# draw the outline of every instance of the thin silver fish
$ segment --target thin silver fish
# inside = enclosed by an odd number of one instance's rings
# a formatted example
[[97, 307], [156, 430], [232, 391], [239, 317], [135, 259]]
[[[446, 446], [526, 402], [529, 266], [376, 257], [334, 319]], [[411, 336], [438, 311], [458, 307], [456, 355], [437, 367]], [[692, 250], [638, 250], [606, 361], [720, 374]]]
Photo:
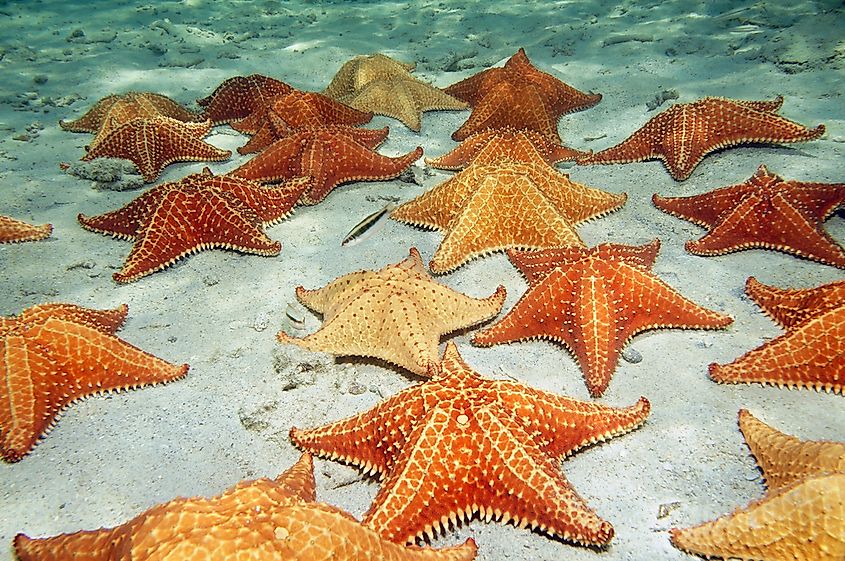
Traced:
[[353, 245], [365, 239], [364, 234], [370, 231], [370, 234], [375, 231], [374, 226], [380, 222], [391, 212], [398, 206], [396, 202], [390, 202], [381, 209], [369, 215], [353, 227], [341, 242], [341, 246]]

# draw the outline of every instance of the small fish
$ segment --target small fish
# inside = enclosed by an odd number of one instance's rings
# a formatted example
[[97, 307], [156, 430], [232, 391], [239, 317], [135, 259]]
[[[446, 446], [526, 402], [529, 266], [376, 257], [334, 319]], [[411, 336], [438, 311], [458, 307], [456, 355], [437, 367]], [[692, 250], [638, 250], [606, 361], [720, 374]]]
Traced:
[[369, 231], [371, 235], [375, 230], [374, 226], [381, 222], [384, 217], [385, 217], [397, 207], [397, 203], [390, 202], [381, 209], [369, 215], [353, 227], [341, 242], [341, 246], [353, 245], [367, 238], [361, 236]]

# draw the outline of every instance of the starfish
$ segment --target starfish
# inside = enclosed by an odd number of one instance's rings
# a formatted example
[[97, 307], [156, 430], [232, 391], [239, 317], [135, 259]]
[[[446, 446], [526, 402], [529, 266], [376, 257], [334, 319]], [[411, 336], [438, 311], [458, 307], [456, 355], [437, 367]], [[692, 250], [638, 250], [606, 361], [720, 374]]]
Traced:
[[28, 308], [15, 317], [0, 317], [0, 434], [0, 452], [7, 462], [16, 462], [28, 454], [40, 438], [50, 430], [63, 409], [78, 399], [108, 391], [128, 389], [172, 381], [182, 377], [188, 372], [188, 365], [173, 365], [135, 347], [114, 335], [124, 322], [128, 311], [126, 304], [111, 310], [100, 311], [67, 304], [44, 304]]
[[674, 546], [686, 552], [706, 556], [754, 561], [758, 560], [777, 561], [836, 561], [845, 558], [845, 443], [826, 441], [803, 441], [774, 429], [756, 418], [746, 410], [739, 410], [739, 426], [763, 474], [768, 490], [762, 499], [754, 501], [745, 508], [692, 528], [682, 529], [674, 528], [669, 532]]
[[766, 285], [751, 277], [746, 281], [746, 292], [786, 333], [743, 355], [728, 365], [711, 364], [709, 368], [710, 378], [721, 383], [759, 383], [793, 387], [807, 387], [842, 394], [845, 386], [845, 281], [833, 282], [809, 289], [786, 290]]
[[119, 283], [127, 283], [167, 267], [183, 257], [204, 249], [223, 248], [267, 256], [278, 255], [282, 244], [268, 238], [261, 228], [286, 218], [301, 195], [310, 185], [309, 178], [297, 178], [284, 185], [269, 187], [239, 178], [227, 176], [213, 176], [207, 168], [201, 173], [189, 175], [178, 181], [161, 184], [142, 194], [121, 209], [91, 217], [80, 214], [77, 219], [85, 229], [134, 241], [133, 246], [122, 269], [112, 276]]
[[398, 76], [407, 78], [415, 67], [415, 63], [404, 63], [378, 53], [371, 55], [363, 55], [357, 56], [343, 64], [323, 93], [330, 98], [335, 99], [359, 92], [369, 83], [375, 80], [386, 80]]
[[424, 377], [438, 362], [438, 345], [443, 335], [487, 321], [499, 313], [506, 297], [506, 290], [501, 285], [490, 297], [479, 299], [466, 296], [436, 282], [426, 272], [417, 248], [411, 248], [409, 257], [397, 264], [387, 266], [378, 271], [360, 271], [342, 276], [321, 289], [307, 290], [300, 286], [296, 290], [297, 298], [306, 306], [323, 315], [326, 322], [319, 331], [302, 339], [296, 339], [281, 331], [276, 335], [281, 342], [295, 344], [307, 349], [342, 355], [353, 355], [380, 358]]
[[826, 131], [823, 124], [812, 130], [776, 114], [784, 99], [779, 95], [774, 101], [753, 101], [735, 100], [716, 97], [707, 97], [695, 102], [675, 104], [651, 119], [642, 127], [618, 145], [578, 159], [577, 164], [606, 164], [639, 162], [652, 159], [662, 160], [671, 176], [678, 181], [686, 180], [706, 155], [720, 149], [746, 144], [765, 144], [802, 142], [818, 138]]
[[374, 115], [370, 112], [359, 111], [316, 92], [303, 92], [295, 90], [287, 94], [279, 95], [272, 100], [263, 111], [257, 111], [232, 127], [246, 133], [250, 128], [254, 128], [253, 137], [246, 145], [237, 150], [242, 154], [258, 152], [276, 140], [286, 137], [296, 130], [308, 128], [319, 128], [329, 125], [357, 126], [369, 122]]
[[447, 233], [429, 264], [433, 273], [448, 272], [478, 256], [508, 248], [538, 249], [571, 245], [583, 245], [573, 226], [620, 208], [627, 199], [627, 194], [614, 194], [581, 185], [570, 180], [568, 175], [559, 172], [545, 163], [523, 163], [503, 161], [492, 165], [472, 165], [430, 191], [398, 207], [391, 215], [393, 219], [418, 226], [443, 230]]
[[448, 343], [435, 377], [384, 400], [367, 412], [310, 430], [290, 429], [294, 445], [318, 455], [338, 459], [379, 475], [382, 485], [362, 522], [389, 540], [405, 544], [426, 535], [431, 539], [439, 529], [475, 514], [488, 521], [492, 518], [542, 530], [548, 535], [581, 544], [603, 546], [609, 543], [614, 533], [612, 525], [594, 513], [560, 472], [559, 461], [582, 448], [635, 429], [645, 421], [651, 407], [644, 397], [628, 408], [616, 408], [539, 391], [517, 382], [490, 380], [471, 370], [459, 355], [452, 341]]
[[511, 128], [535, 130], [553, 142], [560, 143], [556, 124], [562, 115], [592, 107], [601, 100], [602, 95], [583, 93], [533, 66], [522, 48], [501, 68], [490, 68], [446, 88], [447, 93], [467, 102], [474, 108], [467, 122], [452, 135], [453, 139], [459, 141], [488, 128]]
[[230, 173], [234, 176], [261, 182], [274, 182], [292, 177], [308, 175], [313, 178], [312, 187], [303, 196], [300, 202], [307, 205], [312, 205], [322, 201], [338, 184], [356, 181], [390, 180], [396, 177], [422, 155], [422, 148], [395, 158], [384, 156], [372, 150], [387, 136], [387, 128], [376, 131], [351, 127], [335, 126], [316, 129], [304, 129], [273, 143], [258, 155]]
[[94, 559], [104, 561], [150, 561], [168, 559], [190, 559], [194, 561], [222, 561], [234, 559], [260, 559], [268, 561], [312, 561], [320, 559], [344, 561], [470, 561], [475, 558], [476, 546], [471, 538], [462, 545], [440, 549], [403, 547], [385, 540], [358, 522], [348, 513], [330, 505], [315, 502], [315, 484], [311, 457], [305, 453], [293, 466], [273, 480], [266, 478], [241, 482], [220, 495], [212, 497], [178, 498], [151, 508], [120, 526], [35, 539], [19, 533], [14, 539], [13, 547], [20, 561], [44, 561], [62, 559]]
[[474, 336], [472, 343], [484, 346], [543, 337], [563, 344], [577, 358], [591, 396], [598, 397], [604, 393], [614, 373], [622, 347], [637, 333], [656, 328], [720, 328], [732, 323], [730, 317], [706, 309], [685, 298], [650, 271], [660, 247], [659, 239], [642, 246], [630, 246], [619, 244], [601, 244], [593, 248], [572, 247], [534, 252], [508, 251], [509, 258], [528, 280], [529, 288], [509, 313], [498, 323]]
[[125, 94], [110, 95], [100, 100], [82, 117], [73, 121], [59, 121], [61, 128], [76, 132], [87, 132], [96, 133], [102, 126], [110, 109], [117, 103], [131, 103], [139, 110], [149, 115], [168, 117], [181, 121], [188, 122], [205, 121], [201, 116], [188, 110], [173, 100], [165, 96], [149, 92], [129, 92]]
[[40, 240], [49, 237], [52, 232], [52, 224], [45, 224], [37, 226], [6, 216], [0, 215], [0, 244]]
[[293, 88], [285, 83], [273, 78], [258, 74], [253, 74], [248, 76], [237, 76], [227, 79], [217, 87], [211, 95], [197, 100], [198, 104], [204, 108], [202, 115], [204, 119], [210, 119], [214, 125], [225, 124], [244, 119], [267, 104], [275, 96], [292, 92]]
[[102, 123], [96, 133], [94, 138], [86, 149], [88, 151], [95, 147], [113, 131], [123, 125], [135, 119], [148, 119], [157, 118], [170, 122], [179, 127], [191, 132], [196, 138], [202, 138], [207, 135], [211, 127], [211, 121], [184, 121], [167, 116], [157, 112], [154, 107], [135, 100], [120, 99], [114, 102], [105, 113]]
[[437, 158], [425, 160], [428, 165], [435, 168], [450, 170], [461, 170], [471, 163], [489, 165], [505, 160], [524, 163], [543, 162], [552, 165], [562, 161], [573, 160], [585, 153], [569, 148], [553, 142], [539, 133], [529, 129], [518, 130], [510, 129], [489, 129], [471, 135], [452, 151]]
[[421, 115], [423, 111], [465, 109], [467, 104], [450, 96], [439, 89], [414, 77], [410, 72], [416, 65], [403, 63], [380, 54], [356, 57], [344, 64], [323, 93], [330, 98], [360, 110], [398, 119], [414, 132], [419, 132], [421, 127]]
[[696, 196], [663, 198], [655, 194], [652, 201], [658, 209], [706, 228], [710, 232], [698, 241], [689, 241], [684, 245], [688, 252], [698, 255], [719, 255], [750, 248], [765, 248], [779, 250], [841, 268], [845, 268], [845, 250], [821, 229], [821, 224], [845, 203], [845, 184], [812, 183], [788, 180], [770, 172], [762, 164], [752, 177], [743, 183], [721, 188]]
[[136, 165], [146, 182], [154, 182], [164, 167], [179, 161], [218, 161], [227, 159], [232, 153], [228, 150], [222, 150], [200, 139], [210, 130], [210, 122], [203, 125], [202, 130], [197, 131], [195, 126], [187, 125], [172, 119], [159, 117], [134, 119], [118, 127], [112, 131], [95, 146], [93, 146], [81, 160], [86, 161], [101, 157], [128, 159]]

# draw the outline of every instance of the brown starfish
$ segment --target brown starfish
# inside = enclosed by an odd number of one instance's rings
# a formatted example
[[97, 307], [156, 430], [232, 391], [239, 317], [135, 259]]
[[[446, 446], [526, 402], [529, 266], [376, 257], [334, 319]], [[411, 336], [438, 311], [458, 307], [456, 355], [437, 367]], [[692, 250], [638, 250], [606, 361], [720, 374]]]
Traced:
[[85, 115], [74, 121], [59, 121], [60, 125], [63, 129], [78, 132], [85, 132], [96, 133], [102, 126], [110, 109], [119, 102], [127, 102], [133, 105], [139, 110], [150, 116], [154, 115], [167, 117], [186, 122], [200, 122], [206, 120], [198, 114], [192, 112], [173, 100], [166, 96], [150, 92], [129, 92], [124, 94], [110, 95], [98, 101]]
[[227, 79], [218, 86], [211, 95], [197, 100], [198, 104], [204, 108], [202, 115], [204, 119], [210, 119], [214, 125], [230, 123], [247, 117], [264, 106], [277, 95], [288, 93], [294, 88], [279, 80], [259, 74], [253, 74], [248, 76], [237, 76]]
[[6, 216], [0, 215], [0, 244], [40, 240], [49, 237], [52, 232], [52, 224], [45, 224], [37, 226]]

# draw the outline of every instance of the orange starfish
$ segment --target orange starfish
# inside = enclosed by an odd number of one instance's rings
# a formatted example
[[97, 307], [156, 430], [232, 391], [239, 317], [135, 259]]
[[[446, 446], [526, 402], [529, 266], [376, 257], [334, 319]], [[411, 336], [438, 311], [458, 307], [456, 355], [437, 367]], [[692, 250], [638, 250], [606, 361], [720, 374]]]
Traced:
[[266, 236], [262, 228], [286, 217], [301, 195], [310, 185], [309, 178], [298, 178], [278, 187], [268, 187], [244, 179], [227, 176], [213, 176], [207, 168], [201, 173], [189, 175], [178, 181], [161, 184], [144, 193], [120, 209], [96, 216], [90, 217], [80, 214], [77, 219], [85, 229], [124, 239], [134, 240], [134, 244], [121, 271], [114, 273], [113, 278], [118, 282], [127, 283], [167, 267], [183, 257], [204, 249], [223, 248], [261, 255], [278, 255], [282, 245]]
[[506, 294], [504, 287], [500, 285], [495, 293], [484, 299], [471, 298], [434, 281], [425, 271], [419, 252], [412, 247], [409, 257], [400, 263], [387, 266], [378, 271], [359, 271], [342, 276], [321, 289], [307, 290], [300, 286], [296, 290], [297, 297], [303, 304], [324, 316], [326, 322], [319, 331], [302, 339], [293, 338], [282, 331], [276, 336], [282, 343], [292, 343], [307, 349], [342, 355], [354, 355], [379, 358], [424, 376], [438, 363], [438, 346], [441, 336], [489, 320], [501, 310]]
[[43, 435], [50, 430], [62, 410], [78, 399], [108, 391], [135, 388], [144, 385], [164, 383], [183, 377], [188, 372], [188, 365], [175, 366], [137, 348], [113, 335], [124, 323], [128, 309], [126, 305], [110, 310], [100, 311], [67, 304], [45, 304], [28, 308], [16, 317], [0, 317], [0, 434], [0, 451], [6, 461], [15, 462], [23, 458]]
[[523, 163], [504, 161], [491, 165], [474, 164], [428, 192], [400, 206], [391, 214], [391, 218], [414, 225], [446, 231], [446, 235], [429, 264], [433, 273], [448, 272], [478, 256], [510, 248], [538, 249], [583, 244], [573, 226], [620, 208], [627, 199], [627, 195], [610, 193], [578, 184], [545, 163]]
[[45, 224], [37, 226], [6, 216], [0, 215], [0, 244], [5, 243], [10, 243], [41, 240], [50, 236], [52, 232], [52, 224]]
[[609, 543], [614, 533], [612, 525], [595, 514], [560, 472], [559, 461], [583, 447], [627, 432], [644, 423], [651, 407], [644, 397], [628, 408], [614, 408], [539, 391], [517, 382], [488, 380], [469, 368], [462, 360], [452, 342], [448, 343], [435, 378], [390, 397], [365, 413], [310, 430], [291, 429], [291, 438], [297, 446], [316, 454], [352, 464], [383, 478], [381, 488], [362, 522], [387, 539], [404, 544], [426, 535], [430, 538], [446, 525], [477, 514], [484, 520], [496, 519], [542, 530], [549, 535], [580, 544], [602, 546]]
[[211, 95], [197, 100], [198, 104], [204, 108], [202, 115], [204, 119], [210, 119], [214, 125], [225, 124], [244, 119], [270, 102], [275, 96], [291, 92], [293, 88], [285, 83], [273, 78], [258, 74], [253, 74], [248, 76], [237, 76], [227, 79], [217, 87]]
[[563, 343], [576, 358], [582, 370], [591, 396], [598, 397], [604, 393], [614, 373], [622, 348], [636, 333], [657, 328], [722, 328], [733, 321], [730, 317], [708, 310], [688, 300], [652, 273], [651, 269], [660, 247], [659, 239], [642, 246], [630, 246], [619, 244], [601, 244], [591, 249], [574, 247], [533, 252], [509, 251], [508, 256], [529, 282], [529, 288], [509, 313], [498, 323], [474, 336], [472, 343], [486, 346], [502, 343], [543, 338]]
[[686, 180], [695, 168], [706, 155], [720, 149], [745, 144], [791, 143], [812, 140], [820, 137], [825, 131], [824, 125], [809, 129], [776, 114], [784, 100], [780, 95], [773, 101], [753, 101], [735, 100], [716, 97], [707, 97], [692, 103], [679, 103], [655, 116], [622, 143], [594, 154], [590, 154], [577, 160], [578, 164], [607, 164], [639, 162], [652, 159], [662, 159], [671, 176], [678, 181]]
[[670, 533], [673, 545], [684, 551], [704, 556], [756, 561], [761, 559], [775, 561], [838, 561], [845, 558], [845, 443], [826, 441], [803, 441], [776, 430], [757, 419], [746, 410], [739, 410], [739, 425], [749, 447], [763, 473], [768, 489], [764, 497], [735, 512], [692, 528], [683, 529], [673, 528]]
[[307, 175], [313, 177], [313, 183], [309, 191], [304, 194], [300, 202], [307, 205], [319, 204], [338, 184], [356, 181], [390, 180], [396, 177], [422, 155], [422, 148], [418, 147], [413, 152], [393, 158], [379, 154], [372, 149], [383, 141], [387, 134], [387, 128], [378, 131], [337, 126], [315, 129], [305, 129], [275, 142], [258, 155], [230, 173], [234, 176], [261, 182], [272, 182]]
[[222, 150], [200, 139], [210, 130], [210, 123], [206, 122], [199, 130], [195, 127], [172, 119], [159, 117], [134, 119], [116, 128], [108, 134], [81, 159], [87, 161], [101, 157], [111, 157], [131, 160], [137, 167], [147, 183], [156, 180], [164, 167], [179, 161], [218, 161], [227, 159], [232, 153], [228, 150]]
[[189, 122], [202, 121], [206, 120], [199, 115], [190, 111], [175, 101], [165, 96], [149, 92], [129, 92], [125, 94], [110, 95], [98, 101], [85, 115], [75, 121], [59, 121], [60, 125], [63, 129], [78, 132], [87, 132], [96, 133], [105, 122], [110, 109], [117, 103], [128, 103], [147, 116], [158, 116], [169, 117], [180, 121]]
[[471, 163], [489, 165], [505, 160], [528, 163], [544, 162], [550, 165], [563, 161], [573, 160], [585, 153], [557, 144], [535, 131], [528, 129], [520, 130], [498, 129], [496, 130], [487, 130], [473, 134], [452, 151], [437, 158], [425, 160], [428, 165], [435, 168], [450, 170], [461, 170]]
[[709, 233], [697, 241], [689, 241], [684, 245], [688, 252], [698, 255], [719, 255], [750, 248], [765, 248], [779, 250], [845, 269], [845, 250], [821, 229], [821, 224], [845, 203], [845, 184], [811, 183], [785, 179], [769, 172], [762, 164], [752, 177], [743, 183], [722, 188], [694, 196], [665, 198], [655, 194], [652, 201], [658, 209], [708, 229]]
[[242, 154], [258, 152], [276, 140], [286, 137], [296, 130], [307, 128], [318, 128], [329, 125], [357, 126], [369, 122], [374, 115], [370, 112], [359, 111], [315, 92], [303, 92], [295, 90], [289, 93], [277, 96], [262, 110], [257, 111], [238, 123], [233, 123], [233, 128], [242, 132], [251, 132], [255, 136], [245, 145], [237, 150]]
[[96, 559], [102, 561], [152, 561], [186, 559], [197, 561], [261, 560], [270, 561], [312, 561], [330, 559], [337, 561], [470, 561], [475, 558], [476, 546], [471, 538], [462, 545], [440, 549], [405, 547], [384, 540], [344, 511], [329, 505], [315, 502], [315, 484], [311, 457], [305, 453], [296, 464], [273, 480], [267, 478], [241, 482], [220, 495], [209, 497], [178, 498], [153, 507], [120, 526], [35, 539], [19, 533], [14, 540], [15, 553], [21, 561], [46, 561], [62, 559]]
[[787, 290], [765, 285], [750, 276], [746, 283], [746, 292], [786, 333], [743, 355], [728, 365], [711, 364], [709, 368], [710, 378], [721, 383], [760, 383], [791, 387], [807, 387], [842, 394], [845, 383], [845, 281], [838, 281], [810, 289]]
[[585, 94], [533, 66], [522, 48], [502, 67], [488, 69], [446, 88], [447, 93], [467, 102], [474, 108], [468, 120], [451, 136], [457, 142], [485, 129], [513, 128], [535, 130], [553, 142], [560, 143], [560, 138], [557, 132], [557, 123], [562, 115], [592, 107], [601, 100], [601, 94]]

